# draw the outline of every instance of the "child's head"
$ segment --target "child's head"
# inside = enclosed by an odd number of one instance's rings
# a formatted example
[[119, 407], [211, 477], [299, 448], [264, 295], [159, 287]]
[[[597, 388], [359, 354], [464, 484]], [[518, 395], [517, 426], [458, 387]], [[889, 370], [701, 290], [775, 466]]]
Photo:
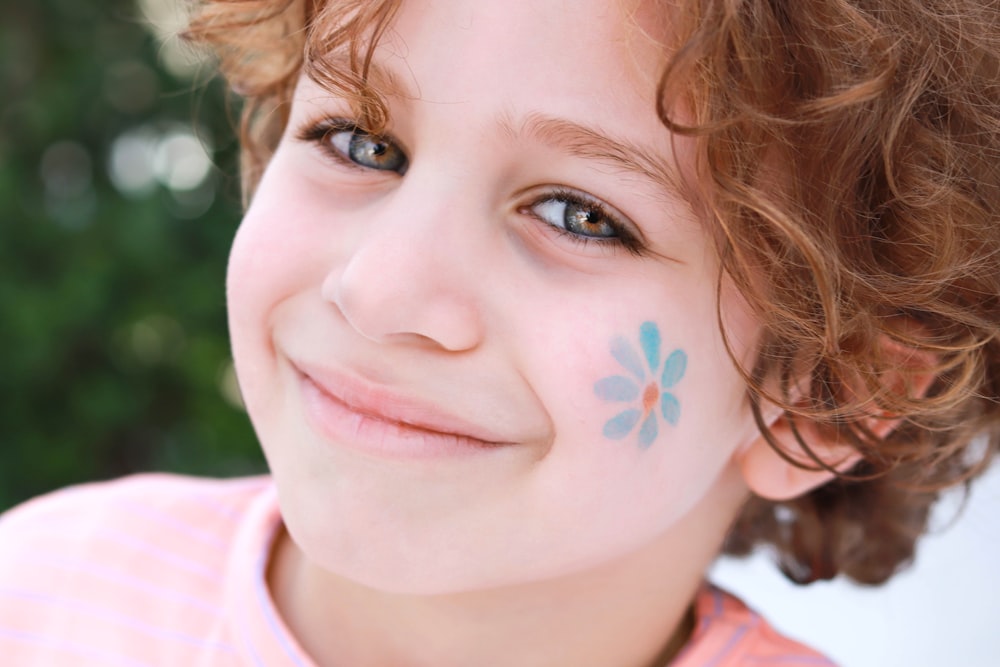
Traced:
[[[191, 38], [213, 44], [235, 89], [245, 97], [244, 178], [253, 200], [234, 248], [229, 287], [234, 352], [247, 404], [273, 469], [290, 533], [330, 569], [401, 589], [435, 591], [558, 575], [662, 542], [658, 555], [702, 564], [728, 528], [727, 548], [739, 554], [759, 543], [774, 544], [789, 575], [802, 581], [844, 573], [865, 582], [881, 582], [909, 557], [938, 491], [976, 473], [1000, 444], [1000, 57], [996, 9], [956, 1], [952, 12], [933, 12], [918, 0], [878, 7], [786, 2], [339, 2], [207, 2], [191, 24]], [[990, 435], [982, 451], [969, 442], [983, 430]]]

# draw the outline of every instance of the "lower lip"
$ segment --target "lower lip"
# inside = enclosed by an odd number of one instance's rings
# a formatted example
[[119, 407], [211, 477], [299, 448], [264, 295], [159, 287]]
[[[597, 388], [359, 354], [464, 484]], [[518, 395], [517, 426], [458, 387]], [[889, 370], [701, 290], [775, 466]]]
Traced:
[[387, 420], [356, 411], [344, 403], [322, 390], [306, 376], [301, 376], [301, 384], [307, 418], [316, 430], [326, 439], [340, 445], [382, 458], [397, 459], [431, 459], [464, 456], [503, 449], [505, 445], [485, 442], [471, 437], [434, 431]]

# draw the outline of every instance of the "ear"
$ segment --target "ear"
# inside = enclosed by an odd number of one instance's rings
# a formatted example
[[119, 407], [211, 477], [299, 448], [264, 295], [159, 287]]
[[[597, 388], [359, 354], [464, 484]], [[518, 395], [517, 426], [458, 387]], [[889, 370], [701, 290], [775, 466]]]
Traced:
[[[770, 413], [763, 421], [770, 427], [771, 442], [760, 433], [736, 452], [735, 458], [746, 484], [758, 496], [772, 500], [788, 500], [802, 495], [828, 482], [839, 473], [846, 473], [862, 459], [861, 454], [848, 444], [838, 440], [836, 434], [823, 434], [815, 424], [804, 418], [795, 418], [772, 405]], [[882, 342], [883, 349], [894, 369], [880, 378], [879, 383], [885, 391], [913, 398], [925, 396], [935, 378], [933, 370], [936, 359], [932, 353], [919, 352], [886, 338]], [[884, 410], [880, 415], [867, 418], [864, 425], [871, 434], [880, 439], [887, 437], [903, 421]], [[803, 451], [796, 433], [809, 445], [815, 459]]]
[[[814, 424], [799, 420], [794, 425], [790, 416], [784, 413], [771, 420], [769, 431], [774, 445], [760, 432], [753, 440], [739, 450], [736, 455], [736, 462], [749, 489], [758, 496], [772, 500], [786, 500], [800, 496], [830, 481], [837, 472], [844, 473], [854, 466], [861, 458], [859, 453], [849, 446], [821, 436]], [[796, 437], [796, 429], [817, 457], [827, 468], [821, 466], [804, 452]]]

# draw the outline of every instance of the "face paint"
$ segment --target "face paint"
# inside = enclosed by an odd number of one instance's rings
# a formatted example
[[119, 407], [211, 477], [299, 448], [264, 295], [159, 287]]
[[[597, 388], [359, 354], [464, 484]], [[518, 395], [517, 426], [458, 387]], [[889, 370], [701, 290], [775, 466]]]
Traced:
[[674, 394], [666, 390], [675, 386], [682, 378], [686, 370], [687, 358], [683, 350], [678, 349], [671, 352], [661, 366], [660, 359], [661, 337], [657, 325], [652, 322], [644, 322], [639, 329], [639, 341], [642, 354], [641, 358], [631, 343], [623, 337], [614, 338], [610, 347], [611, 354], [629, 374], [608, 376], [597, 381], [594, 386], [595, 395], [606, 401], [632, 404], [628, 408], [614, 416], [605, 423], [603, 430], [605, 437], [617, 440], [627, 438], [638, 424], [637, 444], [643, 449], [649, 448], [659, 433], [658, 419], [662, 418], [667, 424], [676, 425], [680, 415], [680, 403]]

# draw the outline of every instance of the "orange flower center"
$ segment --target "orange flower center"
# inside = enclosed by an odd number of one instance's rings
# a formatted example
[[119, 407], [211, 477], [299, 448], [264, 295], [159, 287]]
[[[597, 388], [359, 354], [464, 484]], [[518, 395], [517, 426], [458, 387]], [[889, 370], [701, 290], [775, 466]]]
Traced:
[[658, 400], [660, 396], [659, 388], [656, 383], [650, 383], [645, 389], [643, 393], [642, 400], [644, 414], [649, 414]]

